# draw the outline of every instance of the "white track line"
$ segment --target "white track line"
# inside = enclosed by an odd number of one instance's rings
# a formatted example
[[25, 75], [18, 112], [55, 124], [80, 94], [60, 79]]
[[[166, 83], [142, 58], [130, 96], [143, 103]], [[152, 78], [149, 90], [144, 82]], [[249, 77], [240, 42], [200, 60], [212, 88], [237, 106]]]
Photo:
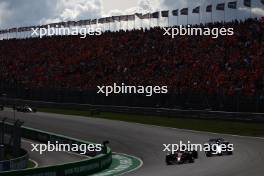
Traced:
[[113, 154], [119, 155], [118, 154], [127, 156], [133, 158], [135, 158], [140, 161], [140, 165], [133, 169], [122, 173], [121, 175], [122, 175], [133, 172], [133, 171], [137, 170], [143, 166], [143, 160], [142, 162], [141, 158], [134, 156], [122, 153], [117, 153], [113, 152]]
[[29, 158], [29, 160], [35, 164], [36, 165], [32, 168], [37, 168], [38, 166], [38, 162], [37, 162], [34, 160]]

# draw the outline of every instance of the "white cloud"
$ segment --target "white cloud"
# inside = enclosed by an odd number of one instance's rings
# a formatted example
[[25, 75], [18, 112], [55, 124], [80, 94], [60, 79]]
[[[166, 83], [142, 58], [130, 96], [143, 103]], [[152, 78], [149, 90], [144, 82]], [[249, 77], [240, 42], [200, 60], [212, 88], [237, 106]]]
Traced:
[[258, 17], [263, 17], [264, 15], [264, 9], [262, 8], [253, 8], [252, 11], [253, 14]]
[[59, 11], [58, 16], [43, 18], [42, 17], [41, 22], [42, 24], [52, 22], [66, 21], [73, 20], [86, 19], [93, 18], [97, 18], [101, 16], [101, 11], [102, 7], [101, 2], [100, 0], [88, 0], [90, 1], [84, 0], [57, 0], [56, 9], [56, 10], [58, 13]]
[[191, 0], [193, 1], [185, 0], [161, 0], [160, 5], [162, 8], [171, 10], [177, 8], [186, 7], [192, 3], [196, 2], [198, 0]]
[[153, 12], [158, 10], [160, 5], [160, 0], [138, 0], [137, 5], [137, 6], [132, 7], [122, 11], [118, 9], [114, 9], [107, 13], [102, 16], [107, 16], [122, 15], [138, 13], [146, 13]]
[[[0, 0], [0, 28], [7, 28], [21, 26], [25, 26], [43, 24], [70, 20], [74, 20], [98, 18], [102, 16], [111, 16], [128, 14], [153, 12], [159, 10], [167, 10], [180, 9], [185, 7], [189, 7], [191, 11], [191, 9], [201, 3], [203, 4], [203, 8], [207, 5], [213, 3], [214, 5], [220, 2], [223, 2], [223, 0], [157, 0], [139, 0], [136, 6], [126, 9], [115, 9], [113, 4], [112, 11], [103, 13], [103, 0]], [[248, 17], [250, 13], [248, 8], [242, 7], [241, 8], [242, 0], [238, 0], [240, 5], [240, 7], [237, 11], [233, 11], [227, 8], [227, 14], [228, 20], [235, 17], [240, 18]], [[253, 4], [254, 8], [252, 8], [252, 14], [256, 16], [264, 16], [263, 5], [258, 1]], [[214, 11], [214, 15], [215, 19], [220, 19], [223, 15], [219, 12]], [[198, 17], [190, 13], [190, 21], [198, 21], [197, 19]], [[207, 14], [202, 14], [202, 19], [206, 21], [210, 19]], [[128, 0], [119, 0], [122, 1], [130, 1]], [[175, 19], [172, 19], [171, 22], [175, 21]], [[183, 17], [179, 17], [186, 21]]]
[[90, 1], [84, 0], [63, 0], [59, 3], [60, 9], [62, 12], [60, 16], [62, 20], [67, 20], [82, 19], [95, 18], [101, 16], [101, 1], [97, 0], [88, 0]]
[[6, 21], [7, 21], [9, 16], [10, 16], [10, 11], [8, 9], [8, 3], [4, 2], [0, 2], [0, 26], [2, 26], [5, 20]]
[[139, 0], [138, 3], [138, 7], [145, 11], [151, 11], [149, 12], [153, 11], [153, 7], [150, 1], [151, 0]]
[[42, 24], [50, 22], [55, 22], [69, 20], [73, 20], [95, 18], [101, 16], [102, 7], [101, 0], [22, 0], [1, 0], [0, 7], [0, 28], [5, 28], [21, 26], [35, 25]]
[[113, 9], [115, 10], [111, 10], [110, 13], [109, 11], [107, 15], [102, 15], [105, 16], [113, 16], [124, 15], [124, 11], [122, 11], [118, 9]]

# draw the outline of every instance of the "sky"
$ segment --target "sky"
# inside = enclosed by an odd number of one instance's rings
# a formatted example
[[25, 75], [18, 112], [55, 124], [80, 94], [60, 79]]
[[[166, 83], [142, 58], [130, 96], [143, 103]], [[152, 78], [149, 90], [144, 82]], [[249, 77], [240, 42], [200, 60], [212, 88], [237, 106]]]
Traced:
[[[208, 4], [212, 3], [229, 2], [235, 0], [0, 0], [0, 29], [15, 27], [27, 26], [51, 23], [56, 22], [73, 20], [90, 19], [108, 16], [126, 14], [132, 14], [137, 12], [142, 13], [153, 12], [159, 10], [170, 10], [187, 7], [193, 8], [200, 4], [204, 4], [203, 9], [207, 3]], [[250, 15], [250, 11], [246, 8], [242, 7], [242, 0], [238, 0], [241, 7], [236, 11], [230, 10], [224, 15], [220, 11], [214, 14], [215, 19], [220, 19], [224, 16], [227, 20], [235, 17], [239, 18]], [[253, 14], [262, 15], [264, 16], [264, 10], [263, 12], [264, 5], [260, 3], [260, 0], [252, 0], [254, 3]], [[208, 13], [201, 16], [194, 15], [188, 20], [193, 21], [198, 21], [197, 18], [204, 20], [208, 20]], [[185, 21], [184, 17], [183, 17], [178, 20], [180, 21]]]

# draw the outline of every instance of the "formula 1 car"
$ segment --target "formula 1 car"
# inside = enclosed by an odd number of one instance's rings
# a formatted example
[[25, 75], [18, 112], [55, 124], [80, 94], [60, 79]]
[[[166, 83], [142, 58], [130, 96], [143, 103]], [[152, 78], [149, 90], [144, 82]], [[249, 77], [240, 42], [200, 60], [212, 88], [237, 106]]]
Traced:
[[14, 107], [14, 111], [15, 110], [19, 112], [27, 112], [31, 113], [36, 112], [36, 109], [28, 106], [27, 105], [25, 106], [20, 106]]
[[174, 153], [170, 153], [166, 155], [166, 163], [167, 165], [178, 164], [189, 163], [193, 163], [194, 161], [194, 159], [198, 158], [198, 152], [196, 151], [178, 151]]
[[214, 155], [218, 156], [227, 155], [232, 155], [233, 153], [233, 145], [231, 144], [227, 141], [226, 141], [222, 138], [212, 138], [214, 139], [209, 139], [209, 141], [204, 145], [207, 145], [209, 148], [209, 150], [206, 150], [205, 153], [207, 157], [210, 157]]

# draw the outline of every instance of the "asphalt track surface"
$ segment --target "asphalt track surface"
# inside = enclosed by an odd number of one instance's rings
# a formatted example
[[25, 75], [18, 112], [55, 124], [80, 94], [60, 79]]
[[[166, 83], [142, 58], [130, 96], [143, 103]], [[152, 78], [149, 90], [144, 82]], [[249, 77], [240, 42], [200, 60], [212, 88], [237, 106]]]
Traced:
[[[110, 140], [110, 146], [114, 152], [126, 153], [141, 158], [144, 163], [141, 168], [126, 175], [141, 176], [263, 176], [264, 170], [264, 139], [260, 138], [243, 137], [228, 135], [223, 135], [203, 132], [199, 132], [177, 129], [159, 127], [109, 120], [84, 117], [43, 113], [40, 112], [31, 114], [17, 113], [17, 117], [25, 122], [25, 126], [36, 128], [65, 135], [72, 137], [100, 143], [104, 140]], [[205, 157], [204, 153], [199, 152], [199, 158], [192, 164], [188, 164], [167, 166], [164, 161], [166, 153], [163, 152], [163, 144], [172, 143], [179, 143], [180, 140], [187, 142], [188, 140], [192, 143], [202, 144], [212, 137], [222, 137], [234, 144], [234, 155], [230, 156], [213, 157], [209, 158]], [[12, 117], [12, 112], [5, 111], [0, 114]]]
[[79, 155], [74, 153], [66, 152], [48, 152], [46, 151], [41, 154], [39, 152], [35, 151], [31, 151], [33, 147], [32, 146], [31, 144], [38, 144], [37, 142], [23, 139], [22, 142], [22, 148], [23, 148], [30, 152], [29, 153], [30, 158], [33, 162], [37, 163], [37, 167], [47, 166], [59, 164], [64, 164], [65, 162], [69, 162], [78, 161], [88, 158], [85, 156]]

